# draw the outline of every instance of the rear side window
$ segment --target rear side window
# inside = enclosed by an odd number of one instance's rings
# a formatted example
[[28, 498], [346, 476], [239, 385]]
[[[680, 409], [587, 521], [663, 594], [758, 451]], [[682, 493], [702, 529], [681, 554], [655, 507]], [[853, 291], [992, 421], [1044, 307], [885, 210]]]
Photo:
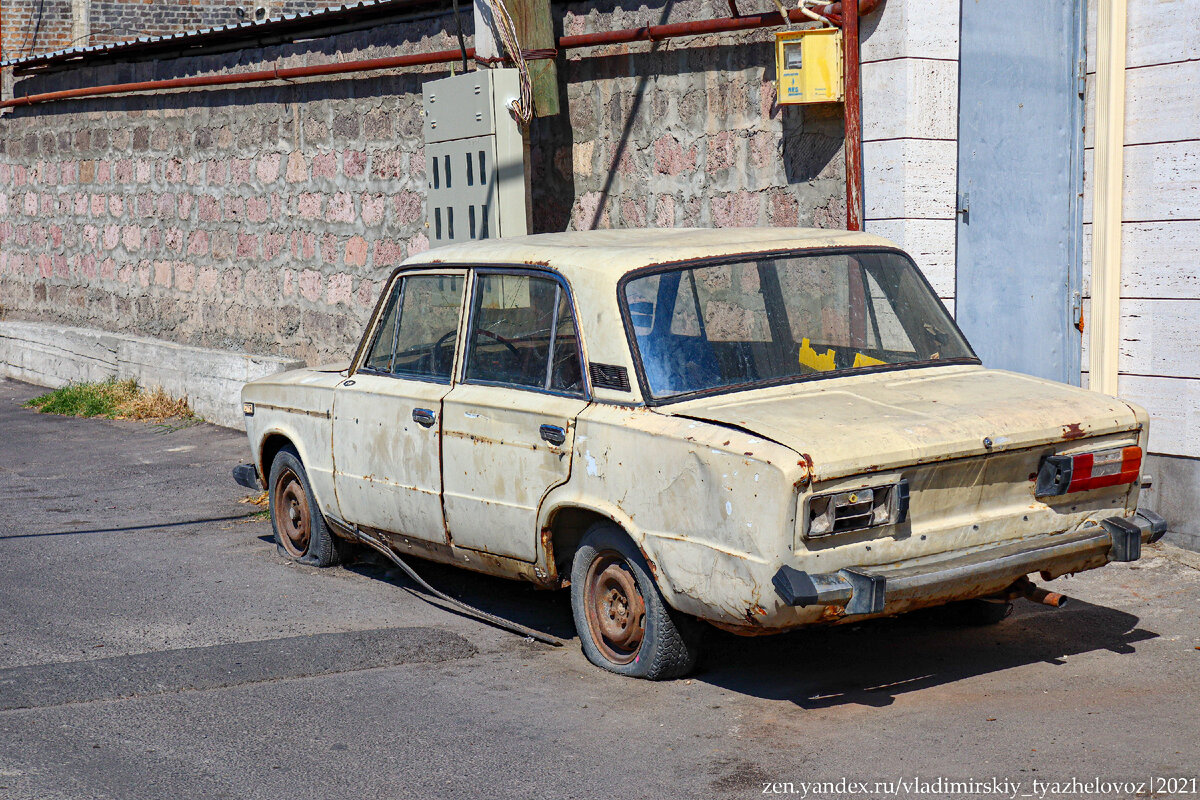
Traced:
[[511, 385], [569, 394], [583, 394], [583, 387], [576, 326], [569, 297], [559, 282], [553, 279], [520, 274], [482, 273], [476, 281], [466, 374], [466, 381]]
[[453, 367], [464, 282], [462, 275], [417, 275], [405, 277], [395, 284], [364, 366], [374, 371], [398, 376], [449, 381]]

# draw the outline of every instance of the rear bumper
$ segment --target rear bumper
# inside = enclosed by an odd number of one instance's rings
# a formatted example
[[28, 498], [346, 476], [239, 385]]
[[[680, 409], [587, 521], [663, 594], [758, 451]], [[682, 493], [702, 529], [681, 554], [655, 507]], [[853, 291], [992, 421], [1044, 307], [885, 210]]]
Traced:
[[1140, 511], [1131, 518], [1115, 517], [1104, 520], [1102, 524], [1074, 534], [1047, 534], [992, 546], [964, 554], [939, 554], [881, 567], [850, 567], [830, 573], [807, 573], [785, 565], [772, 577], [775, 590], [786, 605], [797, 607], [813, 605], [845, 607], [845, 615], [884, 613], [885, 606], [937, 599], [942, 602], [980, 596], [1002, 589], [1024, 575], [1041, 571], [1048, 578], [1096, 567], [1112, 561], [1133, 561], [1140, 558], [1142, 542], [1156, 542], [1166, 531], [1166, 522], [1154, 512]]

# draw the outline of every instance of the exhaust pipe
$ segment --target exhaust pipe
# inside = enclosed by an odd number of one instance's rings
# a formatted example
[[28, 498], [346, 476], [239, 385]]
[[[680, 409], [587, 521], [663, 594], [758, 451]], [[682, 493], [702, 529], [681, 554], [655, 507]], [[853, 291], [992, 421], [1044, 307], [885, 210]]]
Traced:
[[1063, 594], [1049, 591], [1036, 585], [1026, 576], [1014, 582], [1005, 593], [1006, 598], [1024, 597], [1030, 601], [1056, 608], [1063, 608], [1070, 598]]
[[1061, 608], [1065, 606], [1069, 599], [1066, 595], [1060, 593], [1052, 592], [1036, 586], [1030, 583], [1024, 592], [1024, 596], [1031, 601], [1057, 608]]

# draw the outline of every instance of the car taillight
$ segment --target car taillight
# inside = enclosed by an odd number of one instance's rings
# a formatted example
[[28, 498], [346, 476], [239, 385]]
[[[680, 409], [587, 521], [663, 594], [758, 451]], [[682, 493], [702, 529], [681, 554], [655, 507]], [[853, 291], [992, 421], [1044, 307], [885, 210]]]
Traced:
[[1038, 474], [1035, 492], [1036, 496], [1053, 496], [1133, 483], [1139, 476], [1143, 452], [1137, 445], [1074, 455], [1049, 455], [1043, 460]]

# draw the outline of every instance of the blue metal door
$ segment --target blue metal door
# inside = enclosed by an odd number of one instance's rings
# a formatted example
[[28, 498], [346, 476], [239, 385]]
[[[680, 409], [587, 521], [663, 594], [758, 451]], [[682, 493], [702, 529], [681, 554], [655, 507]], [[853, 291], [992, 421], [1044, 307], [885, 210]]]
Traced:
[[1066, 0], [962, 0], [960, 55], [956, 318], [986, 366], [1013, 370], [1074, 384], [1079, 384], [1081, 335], [1078, 328], [1080, 276], [1082, 157], [1084, 4]]

